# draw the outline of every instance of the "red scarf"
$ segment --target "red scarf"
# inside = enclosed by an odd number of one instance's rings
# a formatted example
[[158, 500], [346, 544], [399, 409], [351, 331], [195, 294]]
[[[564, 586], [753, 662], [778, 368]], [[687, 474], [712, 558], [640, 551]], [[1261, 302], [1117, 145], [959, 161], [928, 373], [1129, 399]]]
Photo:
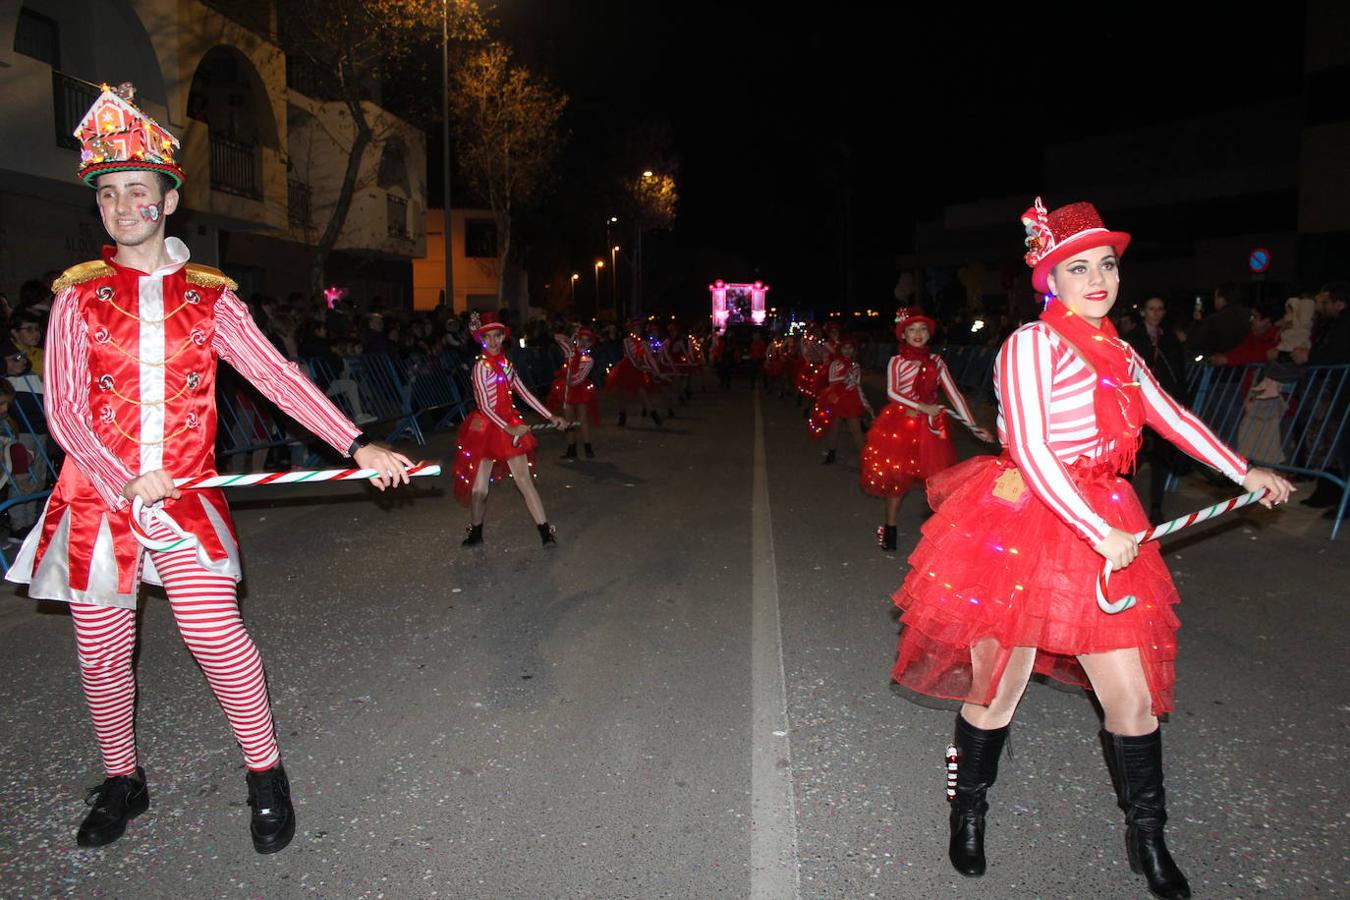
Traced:
[[899, 346], [899, 355], [907, 360], [920, 362], [920, 368], [915, 378], [914, 385], [915, 394], [920, 403], [931, 404], [937, 400], [937, 390], [939, 374], [935, 355], [926, 347], [915, 347], [903, 340]]
[[[1141, 444], [1146, 414], [1139, 383], [1134, 380], [1130, 350], [1108, 318], [1102, 318], [1099, 329], [1094, 327], [1059, 301], [1055, 300], [1047, 304], [1040, 317], [1072, 347], [1095, 374], [1094, 411], [1100, 437], [1098, 462], [1111, 465], [1111, 471], [1126, 472], [1133, 470], [1137, 452]], [[1107, 451], [1106, 446], [1113, 443], [1114, 447]]]

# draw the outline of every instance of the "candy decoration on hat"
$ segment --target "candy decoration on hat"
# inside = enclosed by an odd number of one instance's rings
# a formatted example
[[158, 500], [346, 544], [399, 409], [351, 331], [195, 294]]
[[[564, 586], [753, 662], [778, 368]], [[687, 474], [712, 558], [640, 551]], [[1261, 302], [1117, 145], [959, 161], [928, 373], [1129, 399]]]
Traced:
[[110, 172], [147, 170], [161, 172], [172, 178], [180, 188], [186, 176], [174, 158], [180, 146], [178, 139], [133, 104], [135, 89], [128, 81], [114, 89], [105, 84], [101, 85], [101, 92], [72, 135], [81, 143], [81, 159], [78, 177], [93, 188], [99, 175]]
[[469, 326], [472, 336], [482, 344], [488, 334], [495, 331], [501, 332], [504, 338], [509, 338], [511, 334], [510, 328], [497, 319], [496, 313], [490, 311], [480, 314], [475, 312], [471, 314]]
[[930, 317], [926, 316], [922, 308], [916, 307], [902, 307], [897, 310], [895, 318], [895, 333], [897, 340], [903, 341], [905, 331], [911, 324], [925, 324], [928, 328], [931, 335], [937, 331], [937, 323]]
[[1099, 213], [1091, 203], [1079, 202], [1068, 204], [1048, 213], [1039, 196], [1031, 207], [1022, 214], [1021, 221], [1026, 230], [1026, 263], [1033, 268], [1032, 284], [1039, 293], [1050, 293], [1048, 277], [1056, 265], [1078, 252], [1101, 246], [1111, 246], [1119, 257], [1123, 255], [1131, 240], [1129, 233], [1108, 230], [1103, 223]]

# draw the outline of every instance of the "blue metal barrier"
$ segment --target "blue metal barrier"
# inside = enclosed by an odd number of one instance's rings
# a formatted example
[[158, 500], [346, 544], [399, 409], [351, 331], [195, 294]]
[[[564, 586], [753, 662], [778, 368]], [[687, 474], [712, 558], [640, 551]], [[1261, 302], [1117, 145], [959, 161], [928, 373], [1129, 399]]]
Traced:
[[[26, 507], [43, 502], [50, 496], [57, 469], [56, 463], [49, 453], [49, 440], [43, 402], [43, 384], [39, 376], [29, 374], [8, 378], [16, 390], [15, 400], [10, 405], [10, 416], [17, 420], [17, 432], [7, 419], [0, 420], [0, 438], [9, 452], [0, 453], [0, 472], [3, 476], [3, 490], [0, 494], [0, 513], [9, 513], [12, 525], [20, 531], [37, 520], [38, 510]], [[28, 456], [27, 472], [14, 472], [11, 466], [12, 450], [16, 446], [23, 447]], [[4, 547], [0, 545], [0, 563], [7, 570], [10, 562]], [[21, 517], [17, 511], [21, 507], [26, 509]]]

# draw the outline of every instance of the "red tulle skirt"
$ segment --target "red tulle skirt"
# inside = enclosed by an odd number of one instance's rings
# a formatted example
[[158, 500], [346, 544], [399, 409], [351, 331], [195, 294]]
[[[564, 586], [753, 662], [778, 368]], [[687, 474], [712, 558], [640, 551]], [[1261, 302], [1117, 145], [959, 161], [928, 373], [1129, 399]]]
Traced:
[[651, 375], [639, 369], [625, 356], [610, 369], [606, 377], [605, 386], [606, 390], [616, 393], [627, 399], [633, 399], [640, 393], [650, 390], [652, 383]]
[[591, 425], [600, 425], [600, 416], [598, 402], [598, 391], [594, 383], [588, 380], [582, 386], [574, 386], [567, 390], [566, 385], [565, 367], [555, 374], [545, 405], [553, 412], [562, 415], [565, 404], [584, 407], [584, 414]]
[[781, 354], [773, 354], [766, 357], [763, 366], [763, 371], [766, 376], [774, 378], [781, 376], [784, 372], [786, 360]]
[[936, 432], [927, 416], [898, 403], [887, 405], [868, 431], [866, 443], [861, 456], [860, 475], [860, 488], [869, 495], [886, 498], [900, 497], [915, 484], [931, 477], [955, 464], [956, 455], [947, 431], [946, 413], [937, 416]]
[[812, 440], [821, 440], [837, 419], [861, 418], [866, 411], [856, 387], [846, 387], [842, 384], [833, 384], [821, 392], [812, 409], [808, 422], [808, 433]]
[[[474, 480], [482, 459], [494, 459], [492, 479], [493, 484], [509, 474], [509, 468], [506, 461], [516, 456], [527, 455], [532, 468], [537, 441], [533, 434], [528, 433], [520, 437], [517, 445], [512, 443], [513, 438], [479, 411], [474, 409], [461, 425], [458, 432], [458, 444], [452, 470], [454, 496], [461, 505], [469, 506]], [[523, 424], [523, 420], [516, 414], [505, 418], [512, 425]]]
[[794, 382], [797, 392], [813, 400], [817, 395], [817, 376], [822, 370], [821, 366], [806, 362], [802, 360], [797, 369]]
[[[898, 657], [891, 677], [901, 685], [927, 695], [986, 705], [992, 701], [1013, 648], [1036, 647], [1035, 671], [1065, 683], [1091, 688], [1077, 655], [1129, 648], [1138, 649], [1156, 715], [1172, 710], [1178, 620], [1172, 608], [1180, 599], [1155, 542], [1141, 543], [1136, 561], [1110, 577], [1110, 600], [1134, 593], [1137, 605], [1113, 616], [1102, 611], [1095, 601], [1094, 587], [1104, 560], [1033, 494], [1010, 459], [984, 456], [958, 464], [928, 480], [928, 496], [935, 513], [922, 528], [923, 537], [909, 559], [911, 570], [893, 599], [904, 611]], [[1068, 471], [1090, 506], [1111, 525], [1133, 533], [1149, 524], [1131, 485], [1114, 473], [1094, 472], [1074, 465]]]

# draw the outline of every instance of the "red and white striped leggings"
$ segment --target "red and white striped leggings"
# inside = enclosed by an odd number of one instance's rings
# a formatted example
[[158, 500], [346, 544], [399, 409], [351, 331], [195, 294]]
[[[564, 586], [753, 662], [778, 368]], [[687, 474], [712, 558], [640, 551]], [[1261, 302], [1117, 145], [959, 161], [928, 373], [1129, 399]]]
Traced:
[[[260, 655], [239, 617], [235, 580], [208, 572], [197, 561], [192, 548], [152, 554], [155, 567], [162, 579], [179, 630], [224, 711], [250, 771], [260, 771], [273, 767], [280, 760]], [[82, 683], [108, 778], [134, 773], [137, 765], [134, 725], [136, 686], [131, 662], [135, 643], [135, 610], [71, 603]]]

